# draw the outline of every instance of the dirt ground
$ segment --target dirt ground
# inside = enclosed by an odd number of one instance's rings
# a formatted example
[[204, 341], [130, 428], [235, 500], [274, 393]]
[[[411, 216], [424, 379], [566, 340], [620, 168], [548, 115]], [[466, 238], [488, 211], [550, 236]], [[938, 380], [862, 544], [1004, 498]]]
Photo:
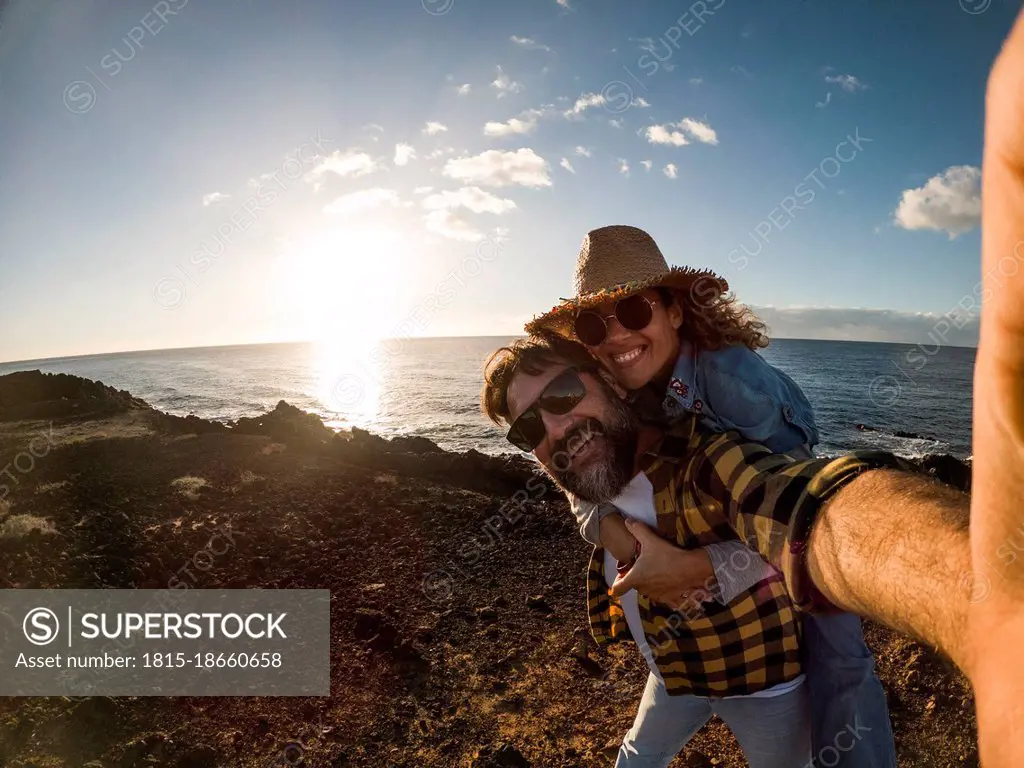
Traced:
[[[18, 480], [0, 508], [0, 588], [165, 588], [175, 575], [194, 588], [328, 588], [331, 592], [331, 698], [0, 698], [0, 765], [13, 768], [279, 766], [610, 766], [620, 738], [632, 721], [645, 678], [645, 666], [632, 646], [582, 657], [576, 652], [586, 624], [582, 583], [589, 550], [574, 530], [562, 495], [533, 479], [522, 462], [442, 452], [421, 440], [387, 442], [363, 434], [344, 441], [303, 420], [253, 420], [233, 431], [162, 417], [138, 408], [114, 415], [0, 422], [0, 466], [13, 461], [36, 440], [31, 471], [13, 470]], [[889, 698], [901, 767], [946, 768], [978, 765], [972, 697], [966, 680], [944, 659], [901, 636], [872, 625], [867, 632]], [[700, 732], [673, 766], [742, 766], [746, 763], [724, 724], [714, 720]], [[232, 546], [203, 571], [193, 566], [212, 536], [231, 530]], [[528, 502], [515, 493], [531, 482]]]

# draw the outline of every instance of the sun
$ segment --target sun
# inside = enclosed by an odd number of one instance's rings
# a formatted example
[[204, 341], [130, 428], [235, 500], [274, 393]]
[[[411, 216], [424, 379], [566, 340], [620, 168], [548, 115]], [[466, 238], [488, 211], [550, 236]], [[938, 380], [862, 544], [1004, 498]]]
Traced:
[[357, 349], [369, 347], [390, 334], [401, 318], [400, 298], [403, 292], [403, 266], [410, 259], [411, 247], [405, 236], [396, 229], [379, 227], [335, 226], [302, 235], [287, 242], [279, 260], [278, 287], [291, 315], [308, 340], [338, 348]]
[[311, 344], [311, 366], [315, 375], [315, 396], [333, 416], [327, 419], [328, 426], [372, 426], [379, 417], [382, 390], [387, 386], [389, 367], [387, 363], [388, 341], [400, 321], [412, 250], [410, 242], [397, 228], [346, 226], [314, 231], [288, 241], [282, 250], [275, 277], [277, 294], [286, 302], [287, 311]]

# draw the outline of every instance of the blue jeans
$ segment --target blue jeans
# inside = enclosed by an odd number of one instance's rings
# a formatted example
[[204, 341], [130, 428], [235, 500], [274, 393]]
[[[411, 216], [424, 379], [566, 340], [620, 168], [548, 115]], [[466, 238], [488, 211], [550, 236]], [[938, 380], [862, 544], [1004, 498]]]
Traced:
[[846, 613], [835, 615], [803, 615], [806, 675], [812, 712], [812, 738], [816, 768], [896, 768], [895, 749], [884, 690], [875, 672], [874, 660], [864, 641], [860, 618], [853, 614]]
[[805, 768], [811, 755], [810, 718], [807, 680], [787, 693], [773, 697], [750, 697], [715, 698], [687, 695], [669, 696], [662, 681], [653, 674], [649, 674], [646, 687], [633, 725], [620, 747], [616, 768], [665, 768], [699, 729], [716, 713], [728, 725], [745, 753], [750, 768]]

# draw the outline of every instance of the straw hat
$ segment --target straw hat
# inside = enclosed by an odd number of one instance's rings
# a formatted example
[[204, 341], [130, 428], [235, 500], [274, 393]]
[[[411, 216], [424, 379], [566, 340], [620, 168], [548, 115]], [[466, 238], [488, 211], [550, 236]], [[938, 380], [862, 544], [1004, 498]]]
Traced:
[[524, 328], [529, 335], [550, 330], [569, 338], [574, 338], [573, 323], [576, 314], [581, 310], [595, 307], [607, 302], [616, 301], [649, 288], [662, 286], [685, 291], [716, 286], [721, 294], [728, 291], [728, 281], [709, 270], [686, 267], [669, 267], [654, 239], [645, 231], [632, 226], [614, 225], [592, 230], [585, 236], [579, 253], [574, 276], [575, 298], [567, 299], [547, 312], [534, 317]]

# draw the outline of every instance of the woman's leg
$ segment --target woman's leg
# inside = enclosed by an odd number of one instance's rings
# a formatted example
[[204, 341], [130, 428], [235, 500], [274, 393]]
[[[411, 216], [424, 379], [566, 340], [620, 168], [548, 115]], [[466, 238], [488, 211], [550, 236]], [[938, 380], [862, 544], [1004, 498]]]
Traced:
[[742, 747], [751, 768], [806, 768], [811, 758], [811, 730], [808, 686], [805, 681], [797, 687], [781, 695], [769, 697], [754, 697], [748, 696], [711, 700], [712, 709], [729, 727]]
[[653, 674], [649, 674], [646, 687], [633, 725], [626, 735], [620, 748], [616, 768], [665, 768], [699, 728], [703, 726], [711, 716], [711, 707], [706, 699], [694, 696], [669, 696], [662, 681]]

